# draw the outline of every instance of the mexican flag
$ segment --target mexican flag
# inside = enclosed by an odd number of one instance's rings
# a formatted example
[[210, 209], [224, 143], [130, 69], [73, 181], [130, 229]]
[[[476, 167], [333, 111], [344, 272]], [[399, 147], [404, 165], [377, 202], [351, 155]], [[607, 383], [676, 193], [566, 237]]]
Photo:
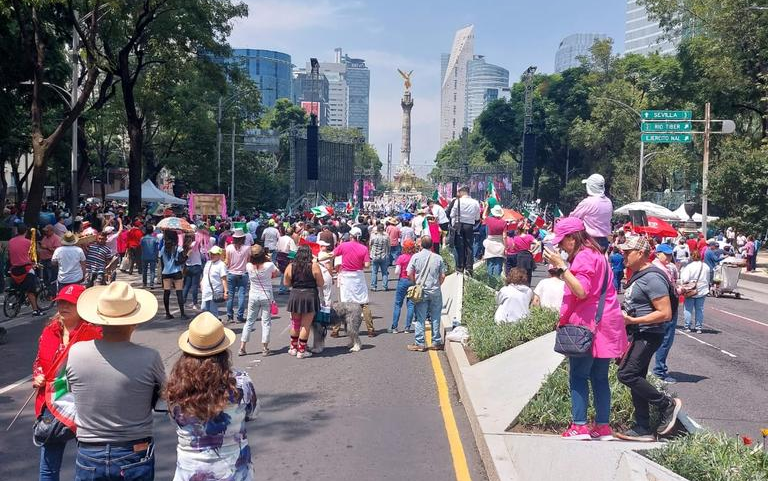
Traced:
[[532, 251], [534, 262], [539, 263], [541, 263], [543, 259], [543, 251], [542, 244], [541, 242], [537, 242], [534, 247]]
[[311, 212], [316, 216], [320, 218], [333, 214], [333, 209], [327, 206], [317, 206], [311, 208]]
[[494, 184], [492, 180], [489, 180], [487, 185], [488, 203], [489, 208], [491, 208], [498, 204], [498, 198]]
[[435, 190], [432, 195], [432, 199], [436, 202], [440, 204], [443, 208], [447, 207], [448, 203], [447, 199], [441, 195], [439, 194], [438, 190]]
[[538, 227], [542, 227], [546, 224], [545, 220], [537, 214], [523, 209], [523, 216], [532, 224]]
[[553, 216], [555, 219], [564, 217], [562, 212], [556, 204], [552, 212]]
[[76, 413], [76, 409], [73, 395], [70, 391], [66, 378], [66, 363], [63, 362], [57, 376], [53, 381], [47, 383], [46, 387], [45, 396], [46, 404], [53, 415], [73, 432], [76, 433], [75, 417]]
[[309, 246], [312, 252], [313, 256], [318, 256], [320, 251], [320, 246], [318, 243], [314, 242], [307, 241], [306, 239], [302, 238], [301, 238], [299, 242], [300, 247], [301, 246], [305, 245]]

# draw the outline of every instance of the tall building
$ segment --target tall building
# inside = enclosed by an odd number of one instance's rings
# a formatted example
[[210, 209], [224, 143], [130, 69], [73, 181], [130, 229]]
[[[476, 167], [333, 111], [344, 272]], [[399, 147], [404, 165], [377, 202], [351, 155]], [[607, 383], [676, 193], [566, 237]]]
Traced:
[[313, 79], [311, 75], [311, 69], [295, 69], [293, 72], [293, 103], [301, 107], [308, 113], [315, 113], [318, 117], [318, 122], [320, 126], [324, 126], [329, 125], [329, 82], [327, 78], [324, 74], [320, 73], [317, 79]]
[[268, 108], [272, 108], [278, 98], [292, 98], [292, 65], [290, 55], [277, 51], [253, 49], [232, 49], [232, 58], [227, 61], [239, 63], [257, 85], [261, 94], [263, 105]]
[[345, 128], [348, 127], [349, 105], [349, 91], [346, 78], [346, 64], [342, 63], [342, 52], [341, 48], [336, 48], [334, 62], [320, 62], [320, 72], [324, 74], [328, 80], [329, 84], [329, 94], [328, 105], [329, 109], [328, 120], [330, 126]]
[[645, 55], [653, 53], [668, 54], [675, 54], [680, 38], [669, 39], [663, 36], [665, 33], [659, 25], [658, 21], [649, 19], [645, 6], [637, 4], [637, 0], [627, 0], [625, 27], [625, 38], [624, 53], [628, 54], [632, 53]]
[[[443, 71], [441, 93], [441, 112], [440, 147], [444, 146], [448, 141], [458, 138], [465, 123], [465, 106], [467, 79], [467, 63], [474, 57], [474, 26], [470, 25], [456, 32], [447, 64], [441, 65]], [[445, 59], [445, 53], [440, 59]]]
[[465, 95], [465, 105], [464, 126], [471, 130], [475, 120], [489, 103], [503, 96], [503, 91], [509, 89], [509, 71], [499, 66], [487, 63], [483, 55], [476, 55], [473, 59], [467, 62], [467, 75]]
[[590, 50], [596, 41], [609, 38], [603, 34], [585, 33], [573, 34], [566, 37], [560, 42], [555, 58], [555, 72], [559, 73], [571, 68], [581, 66], [580, 57], [590, 56]]
[[346, 82], [348, 90], [348, 113], [347, 126], [350, 128], [356, 128], [361, 131], [366, 141], [369, 139], [369, 108], [370, 86], [370, 71], [366, 65], [364, 59], [352, 58], [345, 54], [342, 57], [339, 49], [337, 55], [346, 68]]

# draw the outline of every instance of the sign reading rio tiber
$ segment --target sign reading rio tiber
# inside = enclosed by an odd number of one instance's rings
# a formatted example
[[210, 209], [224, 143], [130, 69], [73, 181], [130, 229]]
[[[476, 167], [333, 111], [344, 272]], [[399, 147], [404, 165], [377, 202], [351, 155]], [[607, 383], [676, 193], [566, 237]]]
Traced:
[[646, 143], [688, 143], [692, 142], [692, 111], [652, 110], [645, 110], [641, 112], [642, 121], [641, 124], [641, 142]]

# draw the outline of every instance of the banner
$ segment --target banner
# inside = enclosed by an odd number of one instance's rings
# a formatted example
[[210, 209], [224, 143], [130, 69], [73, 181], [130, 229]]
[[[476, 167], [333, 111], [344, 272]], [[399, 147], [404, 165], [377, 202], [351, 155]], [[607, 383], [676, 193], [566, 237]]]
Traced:
[[190, 193], [188, 197], [190, 215], [213, 216], [225, 218], [227, 217], [226, 199], [224, 194], [198, 194]]

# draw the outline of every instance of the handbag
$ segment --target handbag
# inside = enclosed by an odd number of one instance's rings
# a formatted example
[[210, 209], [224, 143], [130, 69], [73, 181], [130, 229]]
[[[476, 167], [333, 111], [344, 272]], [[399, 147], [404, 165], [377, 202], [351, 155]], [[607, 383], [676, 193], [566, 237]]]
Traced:
[[[275, 300], [273, 298], [270, 302], [270, 312], [271, 316], [277, 316], [279, 313], [279, 308]], [[256, 277], [259, 284], [263, 291], [266, 293], [266, 290], [263, 285], [257, 272], [257, 276]]]
[[[592, 347], [594, 336], [594, 331], [586, 326], [570, 324], [567, 324], [557, 327], [554, 350], [559, 353], [567, 357], [588, 357], [592, 355]], [[609, 274], [607, 260], [605, 266], [603, 283], [595, 317], [595, 330], [601, 320], [603, 313], [607, 291]]]
[[60, 421], [48, 410], [47, 406], [43, 406], [43, 410], [33, 424], [33, 442], [37, 447], [41, 447], [46, 444], [63, 443], [75, 438], [75, 433], [66, 426]]
[[213, 266], [210, 262], [209, 271], [207, 277], [208, 278], [209, 286], [211, 289], [213, 298], [213, 302], [217, 304], [221, 303], [225, 301], [224, 297], [223, 292], [219, 292], [213, 288], [211, 280], [211, 274], [210, 272]]
[[703, 262], [701, 262], [700, 268], [697, 275], [696, 280], [693, 280], [683, 283], [681, 287], [681, 294], [686, 298], [693, 297], [697, 295], [698, 291], [698, 283], [700, 279], [701, 274], [703, 270]]
[[423, 298], [423, 284], [429, 264], [432, 258], [432, 254], [430, 253], [428, 258], [417, 279], [415, 284], [407, 288], [406, 294], [406, 298], [410, 300], [414, 303], [420, 303]]

